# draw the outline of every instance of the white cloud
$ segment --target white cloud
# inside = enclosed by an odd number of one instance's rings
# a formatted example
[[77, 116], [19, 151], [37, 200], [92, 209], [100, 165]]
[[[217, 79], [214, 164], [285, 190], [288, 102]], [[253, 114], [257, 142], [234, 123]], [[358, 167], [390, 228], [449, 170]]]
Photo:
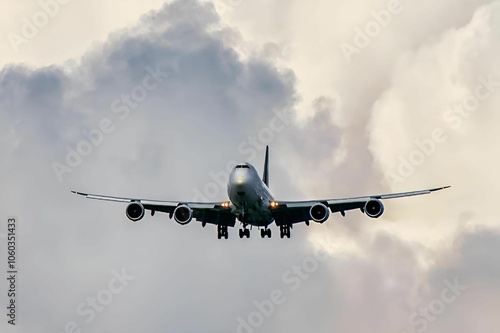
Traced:
[[[76, 320], [86, 332], [117, 331], [236, 331], [238, 318], [255, 310], [254, 302], [268, 298], [271, 291], [284, 286], [282, 276], [290, 267], [303, 263], [326, 238], [332, 259], [321, 263], [296, 292], [286, 293], [287, 300], [257, 331], [329, 331], [412, 332], [419, 328], [409, 322], [410, 315], [439, 298], [445, 282], [458, 278], [468, 289], [428, 326], [427, 332], [482, 331], [499, 325], [492, 308], [498, 307], [498, 266], [495, 261], [499, 234], [495, 208], [497, 113], [500, 95], [494, 94], [455, 130], [442, 117], [449, 107], [473, 94], [481, 76], [499, 75], [495, 65], [499, 46], [496, 2], [481, 1], [404, 3], [405, 10], [349, 65], [338, 48], [340, 41], [351, 40], [355, 29], [371, 19], [370, 11], [387, 7], [387, 1], [325, 2], [314, 3], [248, 1], [217, 3], [218, 13], [210, 3], [189, 0], [163, 6], [83, 52], [83, 44], [74, 49], [78, 59], [46, 68], [35, 65], [51, 63], [45, 53], [28, 61], [33, 65], [4, 66], [0, 73], [0, 172], [0, 211], [19, 217], [20, 247], [23, 281], [19, 298], [21, 331], [62, 331], [67, 322]], [[195, 222], [183, 228], [160, 213], [137, 224], [127, 223], [122, 205], [81, 199], [70, 194], [69, 189], [163, 199], [191, 199], [195, 188], [212, 181], [209, 171], [225, 170], [227, 160], [239, 160], [238, 145], [269, 124], [277, 109], [299, 114], [272, 142], [272, 189], [277, 196], [291, 198], [348, 196], [393, 190], [408, 190], [451, 183], [452, 189], [431, 196], [387, 202], [386, 215], [375, 222], [358, 212], [334, 217], [325, 225], [297, 226], [290, 241], [252, 239], [243, 243], [232, 229], [228, 242], [217, 241], [214, 227], [202, 228]], [[117, 128], [59, 184], [50, 163], [65, 160], [66, 146], [75, 147], [84, 137], [80, 132], [98, 127], [102, 118], [110, 118]], [[435, 127], [446, 129], [447, 138], [405, 182], [391, 187], [385, 180], [384, 171], [397, 168], [398, 158], [415, 150], [415, 140], [428, 138]], [[111, 270], [124, 268], [137, 278], [88, 326], [75, 311], [78, 305], [107, 286]], [[132, 91], [157, 64], [170, 75], [122, 120], [112, 110], [113, 102]], [[108, 28], [95, 28], [99, 37], [113, 25], [126, 24], [146, 8], [133, 1], [135, 12], [117, 18]], [[259, 168], [262, 161], [260, 150], [252, 161]], [[36, 40], [26, 47], [43, 50]], [[95, 15], [107, 15], [108, 9], [100, 9]], [[40, 40], [57, 36], [48, 32]]]

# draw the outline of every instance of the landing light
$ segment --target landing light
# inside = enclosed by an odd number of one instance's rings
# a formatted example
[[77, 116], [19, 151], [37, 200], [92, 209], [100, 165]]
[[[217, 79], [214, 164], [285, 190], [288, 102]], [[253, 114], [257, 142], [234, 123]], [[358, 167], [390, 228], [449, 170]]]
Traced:
[[277, 208], [279, 206], [278, 202], [272, 201], [270, 203], [271, 208]]
[[222, 202], [221, 205], [223, 208], [229, 208], [230, 204], [229, 202]]

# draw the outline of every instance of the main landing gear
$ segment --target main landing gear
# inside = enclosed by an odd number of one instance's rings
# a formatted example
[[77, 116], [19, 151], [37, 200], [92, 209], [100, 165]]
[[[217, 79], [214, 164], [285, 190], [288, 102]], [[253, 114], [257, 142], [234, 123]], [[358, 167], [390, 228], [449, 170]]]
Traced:
[[228, 227], [223, 225], [219, 225], [217, 226], [218, 232], [218, 239], [219, 239], [223, 238], [228, 239]]
[[242, 229], [240, 229], [239, 232], [239, 236], [240, 238], [247, 237], [245, 238], [250, 238], [250, 230], [246, 228]]
[[289, 225], [281, 225], [280, 228], [280, 237], [283, 238], [285, 237], [290, 238], [290, 234], [291, 226]]
[[269, 238], [271, 238], [271, 229], [267, 228], [263, 229], [261, 229], [261, 237], [264, 238], [267, 236]]

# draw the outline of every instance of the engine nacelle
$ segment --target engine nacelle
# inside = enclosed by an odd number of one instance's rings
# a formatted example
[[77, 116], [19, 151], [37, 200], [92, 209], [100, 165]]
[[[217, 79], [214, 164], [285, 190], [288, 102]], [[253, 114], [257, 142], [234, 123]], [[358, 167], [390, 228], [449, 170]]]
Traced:
[[192, 219], [192, 209], [186, 205], [178, 205], [180, 206], [176, 207], [173, 213], [174, 218], [176, 222], [182, 225], [188, 224]]
[[144, 217], [145, 213], [145, 210], [143, 206], [140, 202], [132, 202], [127, 206], [126, 211], [126, 215], [131, 221], [136, 222], [140, 220]]
[[318, 203], [317, 203], [310, 208], [310, 215], [311, 219], [315, 221], [315, 222], [322, 223], [326, 221], [329, 217], [330, 216], [330, 212], [328, 208], [324, 204]]
[[369, 201], [365, 204], [364, 211], [369, 217], [374, 218], [379, 218], [384, 212], [384, 207], [383, 203], [379, 200], [378, 199], [374, 199]]

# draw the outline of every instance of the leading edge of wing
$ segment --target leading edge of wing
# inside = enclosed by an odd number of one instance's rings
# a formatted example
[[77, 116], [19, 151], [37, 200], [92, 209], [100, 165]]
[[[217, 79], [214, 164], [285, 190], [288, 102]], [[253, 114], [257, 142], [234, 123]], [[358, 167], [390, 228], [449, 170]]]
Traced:
[[320, 202], [326, 203], [329, 205], [341, 203], [359, 202], [368, 201], [374, 199], [389, 199], [406, 197], [422, 195], [446, 189], [452, 187], [450, 186], [441, 187], [416, 191], [387, 194], [372, 195], [356, 197], [349, 198], [333, 199], [314, 200], [300, 201], [275, 201], [280, 205], [284, 205], [290, 208], [296, 207], [300, 207], [304, 205], [317, 203]]
[[375, 196], [371, 196], [371, 198], [382, 199], [388, 199], [404, 197], [415, 196], [427, 194], [438, 191], [450, 188], [452, 186], [444, 186], [442, 187], [434, 188], [430, 189], [417, 191], [388, 194], [379, 195]]
[[215, 208], [221, 205], [221, 202], [201, 202], [167, 201], [163, 201], [146, 199], [142, 199], [121, 197], [92, 194], [75, 191], [71, 191], [71, 192], [85, 197], [91, 199], [118, 202], [128, 202], [126, 203], [134, 202], [138, 202], [149, 205], [174, 206], [174, 207], [180, 204], [185, 204], [192, 208], [201, 208], [199, 209], [208, 208]]
[[118, 197], [101, 195], [91, 194], [75, 191], [71, 191], [72, 193], [83, 196], [90, 199], [104, 200], [107, 201], [124, 202], [141, 201], [138, 199], [126, 198], [122, 197]]

